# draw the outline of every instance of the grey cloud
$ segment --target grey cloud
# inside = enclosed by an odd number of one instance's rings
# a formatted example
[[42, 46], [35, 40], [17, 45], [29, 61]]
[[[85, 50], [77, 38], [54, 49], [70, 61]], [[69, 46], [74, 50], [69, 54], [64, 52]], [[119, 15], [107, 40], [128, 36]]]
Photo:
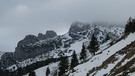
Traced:
[[[18, 41], [22, 39], [25, 35], [29, 34], [33, 34], [36, 35], [40, 32], [45, 33], [47, 29], [56, 31], [58, 34], [62, 34], [68, 31], [68, 27], [69, 28], [71, 23], [75, 21], [90, 22], [102, 21], [106, 22], [117, 23], [125, 23], [130, 16], [133, 17], [135, 16], [135, 9], [134, 11], [135, 3], [134, 5], [135, 1], [133, 0], [11, 0], [0, 0], [0, 29], [4, 29], [2, 30], [0, 30], [0, 50], [5, 51], [14, 51], [14, 49]], [[59, 30], [60, 27], [63, 30]]]

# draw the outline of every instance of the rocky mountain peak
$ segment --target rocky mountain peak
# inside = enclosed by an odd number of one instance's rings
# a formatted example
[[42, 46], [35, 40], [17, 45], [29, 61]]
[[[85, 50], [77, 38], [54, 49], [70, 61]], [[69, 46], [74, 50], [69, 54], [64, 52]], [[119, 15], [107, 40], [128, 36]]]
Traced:
[[50, 38], [53, 38], [58, 35], [57, 34], [56, 32], [52, 30], [48, 30], [47, 32], [46, 30], [46, 34], [39, 33], [38, 35], [38, 39], [42, 40]]
[[26, 41], [28, 41], [28, 43], [33, 43], [38, 41], [37, 37], [34, 35], [28, 35], [23, 39]]
[[[16, 59], [22, 61], [20, 60], [24, 60], [28, 58], [31, 58], [46, 52], [49, 51], [53, 50], [54, 49], [54, 45], [55, 43], [53, 42], [58, 42], [52, 39], [48, 39], [51, 38], [55, 38], [53, 37], [57, 36], [56, 32], [55, 32], [51, 30], [48, 31], [46, 31], [46, 34], [39, 33], [37, 37], [34, 35], [27, 35], [23, 40], [19, 41], [19, 42], [15, 50], [14, 54]], [[44, 41], [43, 45], [42, 42], [42, 41]], [[39, 44], [39, 45], [36, 44], [40, 43]]]
[[39, 39], [42, 40], [46, 39], [45, 35], [41, 33], [39, 33], [38, 36]]
[[46, 30], [46, 37], [48, 38], [52, 38], [58, 35], [57, 34], [56, 32], [52, 30], [48, 30], [47, 32]]
[[69, 28], [69, 33], [73, 32], [74, 33], [80, 32], [86, 30], [90, 28], [90, 24], [86, 23], [78, 22], [73, 22], [71, 25], [70, 30]]
[[23, 40], [19, 41], [18, 46], [21, 46], [27, 44], [32, 44], [40, 40], [34, 35], [28, 35], [26, 36], [25, 37]]

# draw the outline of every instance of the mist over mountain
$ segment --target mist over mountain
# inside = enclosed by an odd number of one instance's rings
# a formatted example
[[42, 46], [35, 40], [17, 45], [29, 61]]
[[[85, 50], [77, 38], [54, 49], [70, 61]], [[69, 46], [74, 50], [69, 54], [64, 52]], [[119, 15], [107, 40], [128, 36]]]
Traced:
[[135, 10], [133, 10], [135, 6], [135, 1], [133, 0], [73, 0], [11, 0], [0, 0], [0, 11], [1, 9], [0, 16], [0, 76], [135, 76], [135, 17]]
[[[112, 1], [104, 0], [100, 1], [94, 0], [84, 0], [86, 1], [78, 0], [56, 0], [58, 1], [52, 0], [39, 0], [41, 1], [33, 0], [15, 0], [11, 1], [5, 0], [1, 0], [0, 3], [0, 11], [1, 9], [0, 16], [0, 50], [4, 51], [13, 52], [16, 50], [13, 48], [17, 46], [17, 42], [21, 40], [23, 38], [28, 34], [38, 35], [39, 32], [45, 34], [47, 30], [54, 30], [59, 35], [61, 35], [67, 32], [69, 30], [71, 22], [79, 21], [87, 23], [100, 22], [106, 22], [111, 24], [115, 23], [119, 25], [119, 24], [124, 26], [129, 17], [134, 17], [134, 15], [135, 11], [133, 10], [135, 6], [134, 5], [135, 1], [133, 0], [110, 0]], [[58, 29], [62, 28], [61, 29], [61, 30]]]

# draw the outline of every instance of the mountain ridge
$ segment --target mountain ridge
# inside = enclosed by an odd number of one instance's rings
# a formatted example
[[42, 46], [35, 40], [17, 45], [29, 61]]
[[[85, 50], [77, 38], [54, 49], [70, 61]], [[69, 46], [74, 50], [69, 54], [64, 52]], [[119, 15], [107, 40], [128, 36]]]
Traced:
[[[95, 26], [91, 24], [77, 22], [72, 24], [69, 30], [66, 34], [62, 35], [57, 35], [53, 32], [55, 36], [53, 38], [43, 39], [42, 41], [42, 37], [38, 39], [39, 35], [37, 36], [32, 35], [28, 35], [22, 40], [19, 42], [16, 48], [16, 51], [13, 53], [11, 54], [10, 52], [10, 55], [7, 53], [2, 56], [1, 62], [1, 66], [3, 66], [9, 70], [12, 71], [14, 71], [13, 67], [17, 67], [17, 65], [20, 65], [20, 67], [24, 67], [23, 65], [27, 66], [26, 65], [28, 64], [31, 65], [32, 63], [36, 63], [40, 58], [41, 55], [41, 61], [46, 59], [47, 58], [57, 58], [64, 55], [69, 56], [72, 54], [73, 50], [76, 50], [77, 53], [79, 53], [83, 42], [84, 43], [87, 45], [93, 33], [96, 36], [100, 44], [102, 44], [106, 42], [106, 38], [108, 34], [110, 40], [112, 40], [123, 34], [123, 28], [119, 27], [108, 27], [100, 26]], [[33, 62], [31, 62], [31, 58], [35, 58]], [[28, 58], [28, 63], [26, 63], [27, 61], [23, 63], [24, 60], [27, 60]], [[78, 46], [80, 47], [78, 48], [74, 48]], [[9, 60], [12, 63], [8, 63]], [[43, 60], [42, 57], [42, 53], [43, 55]], [[81, 24], [81, 28], [80, 26]], [[37, 61], [36, 59], [37, 57]], [[5, 60], [6, 58], [6, 62]], [[24, 43], [23, 41], [24, 40]]]

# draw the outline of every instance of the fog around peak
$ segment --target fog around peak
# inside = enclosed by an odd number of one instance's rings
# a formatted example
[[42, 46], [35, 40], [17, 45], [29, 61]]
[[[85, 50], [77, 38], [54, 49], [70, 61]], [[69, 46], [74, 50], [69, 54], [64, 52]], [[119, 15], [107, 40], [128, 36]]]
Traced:
[[99, 22], [105, 22], [109, 23], [120, 24], [124, 25], [130, 16], [131, 17], [135, 18], [135, 10], [133, 10], [135, 6], [135, 0], [89, 0], [11, 0], [0, 0], [0, 11], [1, 9], [0, 16], [0, 51], [14, 51], [14, 49], [16, 46], [17, 42], [25, 37], [26, 35], [31, 34], [37, 35], [39, 32], [44, 33], [47, 31], [45, 30], [53, 30], [57, 32], [58, 34], [62, 34], [66, 33], [69, 29], [72, 23], [72, 22], [79, 21], [86, 23]]

